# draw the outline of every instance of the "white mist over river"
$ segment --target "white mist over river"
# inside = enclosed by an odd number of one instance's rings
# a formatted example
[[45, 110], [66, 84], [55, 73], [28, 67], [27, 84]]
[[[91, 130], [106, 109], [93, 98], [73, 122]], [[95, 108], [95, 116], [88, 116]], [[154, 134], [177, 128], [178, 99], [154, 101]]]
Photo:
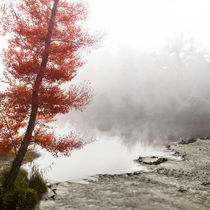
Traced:
[[[146, 168], [138, 165], [133, 161], [140, 156], [148, 156], [153, 155], [166, 156], [170, 156], [170, 153], [165, 151], [162, 147], [149, 147], [139, 143], [129, 148], [122, 144], [122, 141], [116, 137], [99, 136], [101, 139], [89, 144], [80, 150], [73, 151], [71, 157], [62, 157], [54, 158], [50, 153], [40, 150], [41, 155], [39, 158], [35, 159], [32, 165], [38, 166], [43, 172], [46, 179], [51, 182], [68, 181], [80, 181], [82, 180], [98, 174], [117, 174], [138, 171], [142, 170], [146, 170]], [[23, 167], [32, 167], [28, 164]]]

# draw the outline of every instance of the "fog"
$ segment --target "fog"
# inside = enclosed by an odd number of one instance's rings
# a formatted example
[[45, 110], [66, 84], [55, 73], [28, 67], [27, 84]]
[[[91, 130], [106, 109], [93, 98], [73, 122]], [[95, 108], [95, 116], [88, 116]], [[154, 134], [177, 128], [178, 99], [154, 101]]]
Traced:
[[[89, 0], [90, 6], [90, 16], [87, 25], [90, 29], [104, 35], [101, 46], [91, 54], [85, 56], [86, 63], [79, 71], [72, 83], [78, 84], [86, 80], [90, 81], [94, 96], [90, 104], [81, 112], [72, 111], [66, 115], [59, 115], [56, 125], [58, 134], [66, 133], [74, 128], [85, 139], [92, 139], [96, 140], [79, 151], [74, 151], [70, 159], [59, 158], [48, 177], [53, 180], [63, 180], [79, 178], [98, 173], [118, 173], [124, 171], [137, 170], [132, 160], [141, 155], [165, 154], [161, 146], [171, 141], [175, 141], [179, 138], [210, 136], [209, 125], [210, 121], [210, 30], [208, 26], [210, 18], [210, 4], [208, 0], [102, 0]], [[36, 161], [43, 165], [40, 167], [45, 168], [55, 160], [47, 154]], [[1, 38], [1, 45], [6, 42]]]
[[210, 86], [209, 82], [210, 74], [209, 52], [210, 48], [210, 31], [207, 26], [210, 12], [210, 4], [207, 0], [197, 1], [181, 0], [176, 1], [164, 0], [156, 1], [152, 0], [112, 1], [100, 1], [90, 0], [90, 12], [89, 27], [94, 30], [102, 31], [105, 35], [100, 48], [93, 53], [86, 57], [87, 63], [79, 71], [77, 77], [73, 80], [74, 84], [88, 79], [91, 83], [94, 93], [92, 101], [83, 112], [72, 112], [68, 115], [59, 117], [58, 128], [66, 128], [75, 127], [87, 136], [94, 136], [100, 140], [100, 134], [110, 136], [118, 136], [126, 145], [133, 145], [137, 142], [143, 142], [148, 145], [161, 145], [169, 141], [173, 141], [179, 138], [209, 136], [210, 108]]
[[210, 70], [209, 55], [208, 51], [201, 49], [193, 39], [186, 38], [182, 36], [177, 36], [177, 38], [172, 40], [168, 43], [161, 50], [154, 52], [143, 52], [136, 50], [132, 50], [127, 47], [122, 47], [120, 51], [113, 53], [104, 50], [100, 50], [89, 56], [86, 64], [80, 71], [77, 78], [72, 82], [77, 83], [87, 80], [91, 81], [94, 96], [91, 102], [82, 113], [73, 111], [66, 115], [59, 115], [57, 123], [57, 133], [62, 134], [72, 129], [76, 129], [79, 135], [83, 136], [84, 140], [93, 139], [95, 141], [78, 151], [74, 151], [70, 158], [59, 158], [55, 160], [50, 155], [45, 154], [40, 164], [39, 158], [36, 162], [45, 170], [54, 162], [52, 169], [45, 173], [48, 179], [53, 181], [76, 180], [100, 173], [119, 173], [137, 170], [146, 170], [136, 164], [132, 161], [140, 156], [147, 156], [154, 155], [167, 156], [167, 152], [161, 147], [171, 141], [176, 141], [180, 138], [201, 137], [210, 135], [209, 127], [210, 121]]
[[[67, 115], [58, 115], [58, 132], [66, 131], [75, 126], [82, 135], [93, 136], [100, 136], [100, 133], [109, 136], [118, 136], [125, 143], [130, 145], [140, 141], [150, 144], [159, 144], [182, 137], [196, 137], [209, 135], [208, 127], [210, 118], [209, 93], [210, 87], [209, 83], [210, 71], [209, 67], [210, 31], [207, 26], [210, 18], [210, 3], [205, 0], [199, 1], [179, 0], [175, 1], [169, 0], [134, 0], [130, 1], [126, 0], [89, 0], [90, 8], [87, 26], [91, 30], [104, 34], [100, 48], [84, 58], [88, 61], [78, 72], [77, 77], [71, 82], [78, 83], [87, 80], [91, 82], [94, 93], [92, 101], [82, 113], [74, 111]], [[6, 45], [5, 39], [1, 38], [1, 47]]]
[[109, 136], [120, 136], [123, 141], [127, 144], [131, 144], [140, 141], [150, 144], [161, 144], [170, 140], [175, 140], [180, 137], [202, 137], [210, 134], [208, 126], [210, 122], [210, 85], [209, 81], [210, 77], [210, 64], [208, 60], [208, 52], [200, 49], [192, 39], [187, 39], [180, 35], [179, 37], [167, 44], [165, 48], [157, 52], [147, 53], [135, 50], [131, 50], [127, 47], [115, 53], [102, 52], [90, 57], [77, 80], [88, 79], [92, 82], [94, 93], [92, 101], [82, 113], [76, 112], [71, 113], [65, 116], [60, 116], [62, 127], [69, 123], [86, 132], [94, 133], [96, 130]]
[[89, 144], [82, 149], [81, 150], [73, 151], [71, 157], [63, 157], [55, 158], [48, 153], [40, 149], [41, 156], [37, 159], [35, 159], [31, 165], [31, 163], [23, 165], [26, 168], [32, 168], [34, 165], [39, 167], [40, 170], [44, 173], [46, 178], [51, 182], [65, 181], [84, 182], [81, 180], [93, 178], [99, 174], [118, 174], [144, 170], [145, 171], [149, 171], [145, 166], [139, 165], [133, 161], [139, 157], [139, 155], [146, 156], [156, 155], [174, 159], [172, 152], [164, 150], [163, 148], [157, 147], [145, 147], [145, 145], [141, 143], [137, 143], [136, 145], [129, 149], [126, 146], [117, 136], [108, 137], [105, 135], [100, 134], [100, 139], [91, 144]]

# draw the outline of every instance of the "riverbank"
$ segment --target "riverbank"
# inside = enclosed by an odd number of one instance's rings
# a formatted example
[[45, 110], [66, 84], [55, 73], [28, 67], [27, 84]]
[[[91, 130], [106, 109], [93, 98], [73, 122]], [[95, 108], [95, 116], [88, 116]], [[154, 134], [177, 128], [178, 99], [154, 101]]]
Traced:
[[[0, 171], [4, 169], [5, 168], [10, 166], [15, 157], [15, 154], [9, 153], [7, 153], [0, 151]], [[40, 156], [40, 154], [34, 151], [28, 151], [25, 156], [24, 159], [23, 163], [27, 163], [32, 162], [32, 161]]]
[[41, 210], [56, 209], [61, 210], [65, 209], [70, 210], [84, 210], [88, 209], [93, 210], [123, 209], [154, 210], [158, 209], [165, 210], [179, 210], [177, 209], [193, 210], [200, 209], [205, 210], [210, 209], [210, 139], [197, 139], [196, 141], [192, 141], [179, 143], [172, 143], [167, 147], [174, 152], [174, 154], [180, 158], [169, 159], [161, 163], [155, 164], [150, 164], [140, 163], [148, 168], [148, 172], [137, 172], [118, 175], [100, 175], [96, 177], [96, 180], [89, 180], [87, 184], [67, 182], [51, 185], [51, 190], [45, 199], [47, 199], [42, 201], [37, 209]]

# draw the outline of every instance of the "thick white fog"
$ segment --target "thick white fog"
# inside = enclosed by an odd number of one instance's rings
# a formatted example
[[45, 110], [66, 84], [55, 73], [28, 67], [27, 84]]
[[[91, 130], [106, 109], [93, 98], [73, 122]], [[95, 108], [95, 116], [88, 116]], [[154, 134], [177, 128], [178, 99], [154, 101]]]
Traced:
[[205, 0], [175, 0], [130, 0], [98, 1], [90, 0], [90, 17], [89, 24], [90, 28], [97, 29], [105, 32], [103, 47], [87, 57], [87, 63], [81, 70], [74, 82], [85, 80], [91, 81], [95, 95], [92, 102], [83, 113], [73, 113], [67, 116], [61, 116], [61, 125], [72, 124], [84, 131], [92, 133], [96, 130], [111, 136], [116, 135], [120, 136], [123, 141], [129, 144], [138, 141], [161, 144], [163, 142], [181, 137], [188, 137], [209, 135], [210, 109], [209, 93], [210, 87], [209, 81], [210, 73], [209, 57], [210, 43], [210, 31], [207, 26], [210, 15], [210, 2]]
[[173, 40], [163, 49], [159, 51], [147, 53], [122, 47], [118, 52], [114, 53], [105, 52], [88, 57], [88, 62], [81, 71], [81, 79], [89, 79], [92, 83], [94, 91], [94, 98], [83, 113], [75, 112], [65, 116], [60, 116], [62, 126], [67, 123], [72, 123], [81, 130], [93, 132], [96, 130], [109, 135], [118, 135], [128, 144], [135, 142], [142, 141], [148, 142], [148, 144], [155, 143], [160, 143], [170, 140], [175, 140], [179, 137], [199, 137], [209, 135], [210, 111], [210, 64], [208, 60], [208, 52], [200, 50], [192, 39], [187, 39], [182, 36], [178, 36], [175, 40]]

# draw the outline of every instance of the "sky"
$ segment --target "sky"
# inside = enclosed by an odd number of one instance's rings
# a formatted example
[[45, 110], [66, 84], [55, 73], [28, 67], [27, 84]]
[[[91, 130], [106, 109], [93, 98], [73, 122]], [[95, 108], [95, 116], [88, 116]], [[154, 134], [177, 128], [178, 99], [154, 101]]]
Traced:
[[209, 36], [210, 32], [208, 28], [208, 22], [210, 14], [210, 4], [208, 0], [134, 0], [89, 0], [91, 8], [91, 23], [92, 27], [107, 32], [107, 40], [106, 44], [115, 48], [118, 48], [123, 45], [127, 45], [134, 49], [147, 50], [152, 50], [157, 49], [164, 45], [166, 41], [180, 34], [194, 38], [204, 46], [210, 46]]

